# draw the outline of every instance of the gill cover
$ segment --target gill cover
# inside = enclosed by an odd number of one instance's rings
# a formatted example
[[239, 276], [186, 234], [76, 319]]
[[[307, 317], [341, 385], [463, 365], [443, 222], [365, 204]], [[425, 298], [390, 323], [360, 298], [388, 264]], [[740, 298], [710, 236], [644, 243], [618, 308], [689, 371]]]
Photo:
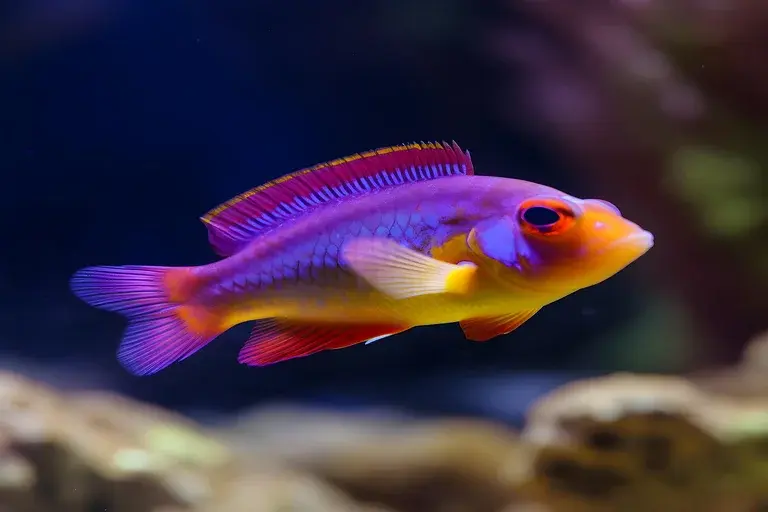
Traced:
[[583, 213], [582, 209], [576, 204], [559, 197], [537, 196], [522, 201], [511, 215], [484, 220], [472, 229], [468, 238], [468, 243], [473, 252], [491, 259], [507, 267], [523, 271], [531, 266], [541, 262], [542, 258], [547, 259], [547, 255], [562, 250], [578, 241], [568, 233]]
[[515, 219], [506, 216], [499, 218], [489, 219], [481, 222], [470, 231], [468, 242], [472, 251], [478, 254], [497, 261], [508, 267], [516, 267], [519, 261], [519, 243], [517, 233], [517, 227]]

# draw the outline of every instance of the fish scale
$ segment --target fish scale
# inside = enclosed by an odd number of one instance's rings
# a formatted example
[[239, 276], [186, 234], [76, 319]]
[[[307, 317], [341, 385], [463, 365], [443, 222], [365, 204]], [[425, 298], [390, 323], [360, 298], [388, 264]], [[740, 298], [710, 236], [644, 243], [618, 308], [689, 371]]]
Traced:
[[[349, 274], [340, 260], [340, 248], [345, 243], [354, 238], [369, 236], [391, 238], [409, 247], [419, 250], [423, 250], [432, 234], [436, 231], [438, 225], [437, 218], [433, 218], [433, 224], [426, 224], [421, 215], [412, 216], [395, 212], [386, 212], [379, 215], [373, 215], [363, 221], [354, 221], [340, 227], [326, 237], [322, 235], [315, 241], [307, 252], [300, 250], [296, 253], [292, 253], [288, 258], [298, 261], [313, 261], [317, 255], [323, 255], [322, 259], [324, 270], [339, 270]], [[408, 220], [404, 230], [395, 221], [399, 213], [403, 220]], [[335, 235], [341, 238], [340, 242], [334, 243], [329, 240]], [[415, 220], [419, 224], [411, 225], [411, 219]], [[405, 232], [410, 233], [409, 237], [403, 236]], [[421, 233], [421, 237], [416, 237], [417, 232]]]
[[[315, 300], [316, 296], [307, 296], [307, 286], [318, 288], [328, 285], [371, 288], [351, 273], [340, 261], [340, 248], [348, 241], [361, 236], [367, 236], [391, 238], [413, 249], [422, 250], [428, 247], [439, 226], [439, 215], [423, 215], [406, 211], [392, 210], [368, 215], [362, 219], [342, 223], [333, 230], [314, 234], [312, 239], [292, 248], [283, 250], [263, 260], [246, 260], [241, 269], [236, 266], [230, 268], [231, 277], [218, 276], [209, 289], [200, 290], [200, 301], [212, 300], [219, 304], [236, 303], [245, 300], [255, 300], [261, 295], [276, 291], [284, 298], [288, 293], [297, 300]], [[246, 286], [225, 286], [226, 294], [219, 291], [224, 283], [239, 283], [238, 279], [247, 282]], [[435, 210], [445, 210], [444, 214], [449, 213], [450, 208], [435, 206]], [[259, 265], [254, 265], [254, 261], [259, 261]], [[267, 295], [264, 300], [271, 300]]]

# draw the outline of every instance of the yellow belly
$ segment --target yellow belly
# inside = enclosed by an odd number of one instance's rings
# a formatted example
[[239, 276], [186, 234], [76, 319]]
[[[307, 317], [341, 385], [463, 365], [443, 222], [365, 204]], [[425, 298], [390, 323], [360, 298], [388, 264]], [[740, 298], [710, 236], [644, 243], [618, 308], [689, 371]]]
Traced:
[[349, 293], [330, 291], [326, 293], [309, 293], [303, 297], [273, 297], [232, 308], [227, 314], [227, 323], [231, 325], [262, 318], [274, 317], [289, 318], [301, 321], [331, 323], [388, 323], [413, 326], [452, 323], [466, 319], [507, 314], [531, 307], [533, 302], [497, 292], [474, 293], [470, 296], [439, 294], [424, 295], [396, 301], [376, 291]]

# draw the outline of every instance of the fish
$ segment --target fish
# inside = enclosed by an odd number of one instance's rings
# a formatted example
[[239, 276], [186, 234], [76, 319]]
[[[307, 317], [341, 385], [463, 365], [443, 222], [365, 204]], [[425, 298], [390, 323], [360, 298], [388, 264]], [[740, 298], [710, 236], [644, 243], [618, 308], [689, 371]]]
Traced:
[[513, 332], [547, 305], [577, 291], [608, 279], [648, 251], [654, 244], [653, 234], [624, 217], [615, 205], [602, 199], [580, 199], [543, 184], [505, 177], [476, 175], [470, 153], [453, 142], [419, 142], [383, 147], [301, 169], [240, 194], [200, 217], [218, 261], [198, 266], [93, 266], [77, 270], [69, 281], [73, 294], [92, 307], [122, 314], [128, 322], [117, 352], [118, 361], [133, 375], [151, 375], [191, 356], [230, 328], [253, 320], [252, 332], [240, 350], [237, 361], [248, 366], [264, 366], [321, 352], [378, 341], [420, 326], [458, 323], [468, 341], [483, 342]]

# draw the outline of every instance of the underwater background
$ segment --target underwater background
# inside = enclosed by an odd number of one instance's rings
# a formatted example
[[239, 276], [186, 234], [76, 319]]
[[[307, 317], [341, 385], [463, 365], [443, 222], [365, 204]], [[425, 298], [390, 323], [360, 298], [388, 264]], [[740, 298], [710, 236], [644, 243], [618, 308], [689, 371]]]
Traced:
[[[757, 511], [768, 503], [768, 273], [768, 9], [751, 0], [539, 1], [404, 0], [266, 1], [29, 0], [5, 2], [0, 12], [0, 512], [379, 510], [425, 512], [660, 510]], [[547, 306], [513, 334], [481, 344], [468, 342], [456, 324], [418, 328], [375, 344], [324, 353], [263, 368], [248, 368], [235, 361], [249, 326], [235, 327], [194, 356], [151, 377], [133, 377], [114, 357], [125, 320], [82, 304], [68, 289], [71, 273], [88, 265], [198, 265], [216, 260], [198, 216], [245, 190], [302, 167], [384, 145], [453, 139], [471, 152], [477, 173], [520, 178], [556, 187], [576, 196], [606, 198], [656, 237], [654, 249], [611, 279]]]

